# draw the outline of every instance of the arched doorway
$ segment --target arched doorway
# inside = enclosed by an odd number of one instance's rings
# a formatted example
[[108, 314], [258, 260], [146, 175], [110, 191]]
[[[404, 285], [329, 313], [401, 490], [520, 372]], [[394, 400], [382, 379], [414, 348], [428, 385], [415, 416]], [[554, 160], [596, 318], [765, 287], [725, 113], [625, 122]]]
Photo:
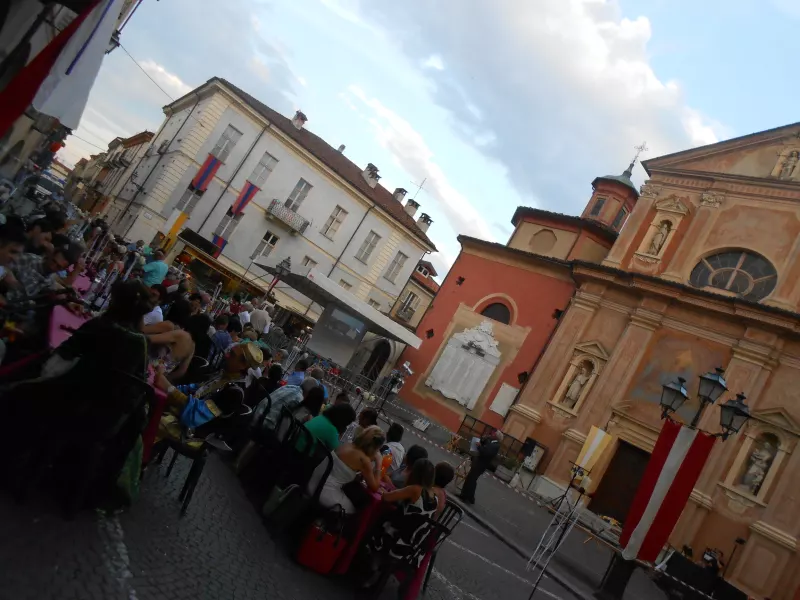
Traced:
[[381, 339], [375, 346], [362, 371], [362, 375], [370, 380], [374, 381], [378, 377], [389, 358], [391, 353], [391, 346], [387, 340]]

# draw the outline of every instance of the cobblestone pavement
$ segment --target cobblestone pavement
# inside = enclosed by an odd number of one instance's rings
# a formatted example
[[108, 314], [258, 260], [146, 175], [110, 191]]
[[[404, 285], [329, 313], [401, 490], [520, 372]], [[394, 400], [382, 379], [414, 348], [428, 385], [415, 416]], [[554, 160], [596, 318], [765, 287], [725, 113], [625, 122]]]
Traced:
[[[73, 521], [65, 521], [50, 507], [35, 503], [21, 507], [0, 495], [0, 600], [112, 600], [299, 599], [353, 599], [356, 593], [344, 582], [331, 580], [307, 571], [293, 562], [285, 548], [272, 540], [229, 468], [213, 458], [207, 466], [186, 517], [180, 518], [177, 497], [186, 472], [187, 461], [181, 460], [169, 479], [165, 479], [161, 468], [152, 469], [146, 474], [140, 498], [130, 511], [110, 518], [91, 512], [80, 513]], [[472, 522], [466, 520], [441, 549], [426, 597], [443, 600], [512, 600], [528, 598], [532, 588], [522, 560]], [[553, 582], [547, 581], [535, 597], [540, 600], [566, 597]], [[396, 598], [395, 590], [389, 587], [383, 597]]]

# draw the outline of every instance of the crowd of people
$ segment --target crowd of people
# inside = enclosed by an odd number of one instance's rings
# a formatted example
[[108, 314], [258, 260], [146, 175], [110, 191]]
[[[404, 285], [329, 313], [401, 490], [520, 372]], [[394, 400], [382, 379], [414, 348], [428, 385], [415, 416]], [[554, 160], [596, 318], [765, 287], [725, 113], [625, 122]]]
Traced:
[[[4, 321], [0, 344], [0, 367], [7, 376], [0, 390], [0, 407], [10, 422], [32, 424], [9, 432], [0, 442], [11, 476], [0, 480], [14, 486], [44, 469], [58, 480], [86, 483], [59, 487], [66, 495], [81, 487], [75, 508], [119, 509], [137, 500], [140, 479], [151, 458], [165, 448], [223, 453], [238, 474], [252, 469], [265, 437], [281, 438], [286, 413], [304, 434], [291, 443], [300, 455], [322, 449], [333, 463], [328, 474], [322, 462], [307, 482], [309, 495], [316, 488], [321, 509], [337, 509], [357, 520], [366, 494], [398, 509], [364, 547], [377, 554], [415, 532], [403, 527], [409, 515], [436, 518], [446, 506], [446, 487], [455, 477], [450, 463], [432, 464], [423, 446], [403, 446], [403, 426], [393, 422], [384, 432], [372, 407], [354, 407], [354, 398], [327, 383], [326, 366], [288, 349], [271, 345], [275, 339], [290, 340], [283, 332], [273, 338], [275, 307], [265, 299], [232, 298], [223, 310], [211, 311], [211, 298], [166, 263], [164, 251], [139, 241], [129, 243], [110, 234], [104, 219], [77, 226], [55, 208], [29, 221], [6, 215], [0, 224], [0, 313]], [[58, 347], [48, 348], [48, 324], [55, 302], [82, 316], [83, 320]], [[72, 289], [81, 276], [92, 285], [78, 292]]]

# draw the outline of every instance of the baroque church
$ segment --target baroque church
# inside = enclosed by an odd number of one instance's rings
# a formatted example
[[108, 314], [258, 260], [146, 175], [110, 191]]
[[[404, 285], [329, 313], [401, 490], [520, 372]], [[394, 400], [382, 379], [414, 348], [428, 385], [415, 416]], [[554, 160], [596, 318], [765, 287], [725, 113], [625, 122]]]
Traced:
[[520, 206], [512, 220], [515, 230], [505, 246], [460, 235], [462, 250], [416, 332], [424, 342], [418, 350], [407, 348], [400, 361], [410, 361], [415, 370], [403, 389], [402, 398], [454, 431], [465, 423], [499, 427], [513, 440], [537, 444], [544, 454], [535, 467], [537, 492], [551, 495], [568, 484], [571, 467], [594, 425], [614, 435], [613, 445], [591, 472], [591, 510], [623, 521], [661, 428], [661, 385], [684, 378], [691, 398], [677, 415], [686, 421], [696, 412], [698, 376], [722, 367], [729, 391], [703, 414], [699, 428], [714, 433], [720, 430], [718, 405], [741, 391], [753, 416], [740, 433], [717, 443], [670, 540], [674, 547], [717, 548], [730, 557], [738, 537], [746, 540], [727, 566], [726, 579], [753, 597], [792, 600], [800, 587], [800, 556], [796, 550], [800, 533], [800, 351], [800, 123], [643, 161], [649, 179], [638, 191], [630, 180], [632, 166], [621, 175], [596, 178], [592, 185], [592, 194], [580, 218]]

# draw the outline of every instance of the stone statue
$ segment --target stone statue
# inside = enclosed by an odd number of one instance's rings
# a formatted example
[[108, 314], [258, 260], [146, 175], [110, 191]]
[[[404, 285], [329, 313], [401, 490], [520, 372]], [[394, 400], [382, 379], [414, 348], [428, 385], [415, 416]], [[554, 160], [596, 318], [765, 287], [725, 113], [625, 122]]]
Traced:
[[748, 460], [747, 467], [739, 482], [739, 486], [753, 496], [757, 496], [760, 489], [772, 463], [775, 453], [775, 448], [768, 442], [763, 442], [760, 446], [753, 450]]
[[670, 223], [667, 221], [663, 221], [657, 229], [650, 243], [648, 254], [657, 256], [661, 250], [665, 242], [670, 231]]
[[583, 388], [591, 377], [591, 369], [584, 363], [580, 365], [578, 372], [570, 383], [562, 403], [569, 408], [574, 408], [580, 398]]
[[792, 151], [785, 160], [782, 166], [781, 171], [779, 177], [783, 179], [790, 178], [792, 175], [795, 169], [799, 159], [798, 152], [796, 151]]

